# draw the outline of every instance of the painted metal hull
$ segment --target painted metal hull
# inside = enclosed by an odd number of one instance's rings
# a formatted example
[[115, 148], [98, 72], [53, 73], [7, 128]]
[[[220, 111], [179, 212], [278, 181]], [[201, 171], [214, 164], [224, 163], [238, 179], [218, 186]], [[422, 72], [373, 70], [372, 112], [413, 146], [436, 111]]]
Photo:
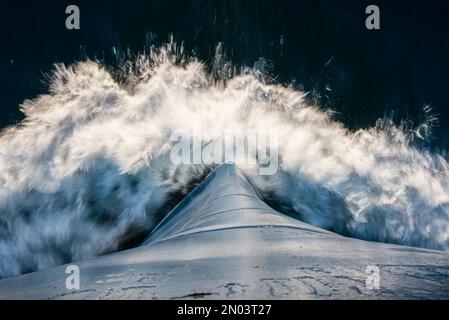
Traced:
[[[161, 223], [140, 247], [76, 263], [80, 270], [80, 290], [70, 290], [66, 288], [66, 266], [61, 266], [0, 281], [0, 299], [182, 299], [361, 299], [436, 299], [449, 298], [449, 253], [402, 246], [369, 242], [344, 237], [309, 225], [279, 213], [264, 203], [239, 169], [234, 164], [224, 164], [218, 168], [180, 203]], [[379, 289], [373, 288], [366, 268], [378, 267], [380, 271]]]

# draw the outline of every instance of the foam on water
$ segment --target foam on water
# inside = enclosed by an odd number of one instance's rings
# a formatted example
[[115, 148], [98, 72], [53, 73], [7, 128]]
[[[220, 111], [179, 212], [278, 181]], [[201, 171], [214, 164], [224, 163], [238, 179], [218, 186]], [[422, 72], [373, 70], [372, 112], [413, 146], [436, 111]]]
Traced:
[[[126, 64], [118, 77], [114, 76], [98, 63], [87, 60], [69, 67], [58, 65], [53, 75], [49, 92], [23, 104], [22, 109], [26, 116], [22, 123], [4, 130], [0, 138], [0, 277], [11, 276], [97, 255], [116, 250], [132, 233], [149, 232], [161, 218], [164, 207], [173, 194], [184, 195], [191, 187], [192, 183], [202, 179], [211, 168], [205, 165], [174, 165], [170, 160], [170, 151], [173, 145], [169, 138], [172, 131], [181, 129], [192, 133], [199, 124], [203, 130], [230, 131], [243, 135], [250, 130], [276, 129], [279, 136], [279, 172], [273, 176], [260, 176], [257, 165], [242, 165], [242, 170], [267, 201], [280, 210], [311, 224], [357, 238], [446, 250], [449, 244], [449, 193], [448, 164], [441, 156], [413, 146], [409, 134], [384, 120], [372, 128], [353, 132], [331, 118], [331, 113], [307, 104], [304, 93], [289, 87], [264, 83], [257, 71], [246, 71], [217, 82], [217, 73], [208, 74], [201, 62], [174, 55], [166, 47]], [[418, 136], [428, 128], [424, 125], [417, 130]], [[204, 143], [216, 138], [205, 136]]]

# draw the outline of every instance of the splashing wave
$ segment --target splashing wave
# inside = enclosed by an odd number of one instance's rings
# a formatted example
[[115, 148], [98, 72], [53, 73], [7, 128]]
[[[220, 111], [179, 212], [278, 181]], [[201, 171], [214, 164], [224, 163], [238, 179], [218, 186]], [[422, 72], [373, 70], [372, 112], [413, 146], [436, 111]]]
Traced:
[[441, 156], [413, 147], [409, 134], [384, 120], [373, 128], [351, 132], [332, 118], [332, 113], [307, 104], [305, 94], [286, 86], [265, 84], [258, 71], [247, 71], [217, 82], [217, 74], [207, 73], [203, 64], [194, 59], [186, 59], [165, 49], [153, 51], [149, 57], [138, 57], [137, 62], [125, 64], [119, 77], [115, 77], [97, 62], [87, 61], [68, 67], [58, 65], [52, 77], [49, 93], [23, 103], [22, 109], [27, 118], [19, 125], [5, 129], [0, 138], [0, 278], [36, 270], [117, 250], [135, 234], [149, 232], [161, 218], [172, 195], [184, 195], [194, 182], [201, 180], [211, 168], [205, 165], [175, 165], [170, 162], [170, 133], [175, 129], [191, 130], [198, 122], [205, 130], [245, 132], [251, 130], [274, 128], [279, 132], [279, 149], [280, 171], [275, 176], [259, 176], [257, 166], [242, 166], [243, 172], [270, 204], [282, 211], [314, 225], [357, 238], [446, 250], [449, 244], [449, 193], [448, 164]]

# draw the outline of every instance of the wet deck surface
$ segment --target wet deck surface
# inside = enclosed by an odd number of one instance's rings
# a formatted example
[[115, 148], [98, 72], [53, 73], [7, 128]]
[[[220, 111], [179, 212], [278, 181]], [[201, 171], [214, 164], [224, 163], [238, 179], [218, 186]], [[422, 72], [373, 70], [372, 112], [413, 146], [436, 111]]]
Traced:
[[[433, 299], [449, 298], [449, 253], [402, 246], [369, 242], [344, 237], [306, 224], [276, 212], [263, 202], [238, 168], [230, 163], [221, 166], [181, 202], [154, 231], [141, 247], [86, 261], [75, 263], [80, 269], [80, 290], [70, 290], [66, 288], [66, 265], [0, 281], [0, 299], [279, 299]], [[370, 290], [366, 284], [368, 266], [378, 266], [380, 271], [380, 289]]]

